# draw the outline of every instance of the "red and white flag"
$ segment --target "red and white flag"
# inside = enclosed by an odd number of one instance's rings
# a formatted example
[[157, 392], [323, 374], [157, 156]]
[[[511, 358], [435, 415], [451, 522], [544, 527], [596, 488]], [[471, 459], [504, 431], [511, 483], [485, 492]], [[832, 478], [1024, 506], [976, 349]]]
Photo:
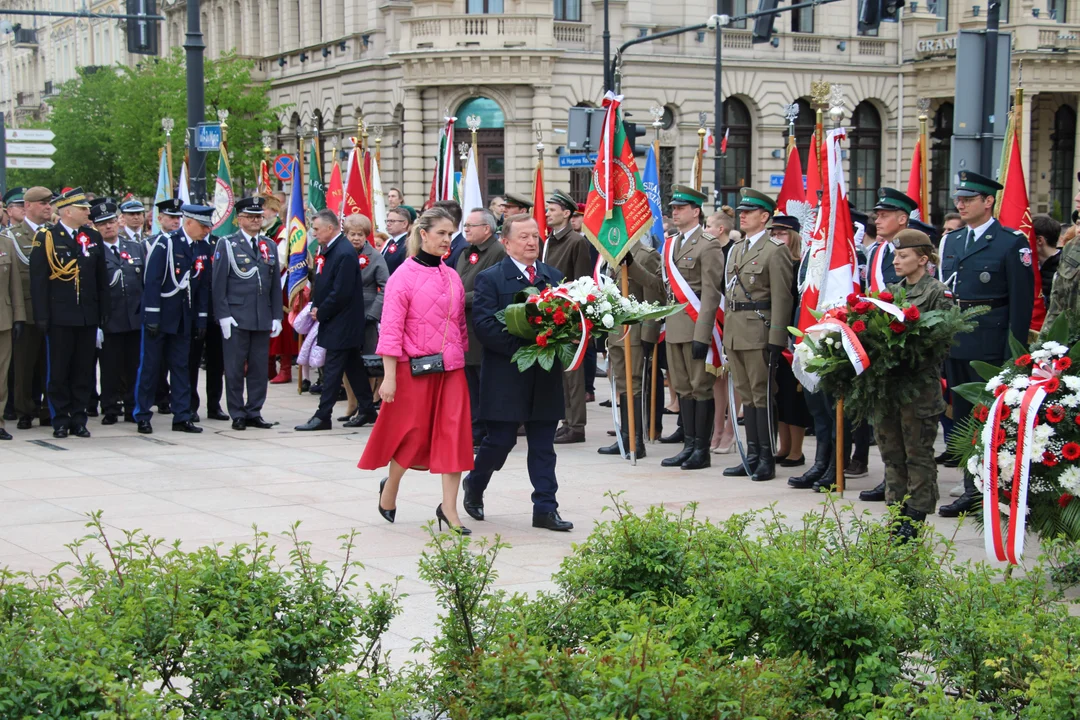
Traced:
[[[707, 150], [711, 149], [715, 143], [715, 138], [713, 132], [711, 128], [706, 128], [706, 131], [704, 139], [704, 149]], [[726, 136], [725, 141], [726, 143]], [[726, 144], [725, 147], [726, 150]]]
[[546, 262], [546, 255], [548, 235], [548, 228], [546, 222], [546, 200], [544, 188], [542, 159], [538, 158], [536, 167], [534, 172], [533, 205], [532, 215], [537, 224], [544, 251], [544, 258]]
[[359, 147], [355, 147], [350, 155], [348, 172], [345, 185], [341, 215], [343, 219], [353, 214], [361, 214], [374, 222], [371, 203], [370, 180], [364, 173], [364, 162]]
[[913, 153], [906, 192], [907, 196], [917, 204], [918, 215], [912, 214], [917, 219], [925, 221], [928, 216], [922, 202], [922, 171], [923, 155], [921, 147], [921, 137], [916, 142]]
[[804, 184], [801, 159], [793, 141], [789, 146], [787, 163], [783, 183], [777, 201], [777, 206], [780, 213], [797, 218], [801, 227], [801, 234], [804, 239], [804, 247], [800, 249], [800, 254], [807, 249], [814, 222], [813, 203], [808, 202]]
[[721, 141], [720, 151], [721, 155], [726, 155], [729, 137], [730, 128], [726, 129], [723, 137]]
[[1020, 150], [1020, 141], [1015, 123], [1011, 125], [1006, 171], [1001, 181], [1004, 187], [1000, 194], [1000, 198], [996, 205], [999, 222], [1006, 227], [1018, 230], [1027, 238], [1030, 249], [1030, 265], [1034, 275], [1034, 304], [1030, 329], [1041, 330], [1046, 314], [1046, 309], [1038, 263], [1038, 246], [1034, 232]]

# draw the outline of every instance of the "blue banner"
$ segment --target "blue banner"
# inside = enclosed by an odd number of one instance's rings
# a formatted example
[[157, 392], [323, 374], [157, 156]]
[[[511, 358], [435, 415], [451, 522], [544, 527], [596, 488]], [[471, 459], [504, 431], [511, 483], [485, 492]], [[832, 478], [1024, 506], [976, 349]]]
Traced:
[[290, 308], [292, 307], [296, 298], [308, 283], [308, 256], [307, 233], [302, 185], [302, 177], [299, 160], [295, 164], [296, 174], [293, 180], [285, 231], [285, 240], [288, 244], [288, 273], [287, 282]]
[[647, 153], [645, 167], [642, 177], [643, 188], [647, 197], [654, 220], [650, 233], [653, 246], [658, 250], [662, 251], [665, 239], [657, 161], [652, 144], [650, 145]]

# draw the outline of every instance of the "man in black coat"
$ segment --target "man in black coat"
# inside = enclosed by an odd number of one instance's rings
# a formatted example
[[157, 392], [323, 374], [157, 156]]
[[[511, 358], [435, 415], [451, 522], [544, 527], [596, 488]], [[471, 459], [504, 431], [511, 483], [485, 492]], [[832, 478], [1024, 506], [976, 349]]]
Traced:
[[487, 432], [476, 455], [473, 471], [464, 479], [464, 509], [475, 520], [484, 520], [483, 494], [494, 471], [500, 469], [516, 443], [518, 426], [524, 424], [528, 446], [527, 464], [533, 488], [533, 526], [558, 531], [569, 531], [574, 525], [560, 517], [556, 497], [558, 486], [555, 474], [556, 458], [554, 442], [556, 428], [564, 413], [562, 366], [557, 360], [550, 371], [544, 371], [538, 364], [521, 373], [510, 357], [527, 341], [510, 335], [495, 315], [513, 302], [515, 294], [531, 286], [539, 289], [562, 282], [563, 277], [557, 269], [537, 261], [540, 250], [539, 230], [535, 221], [528, 215], [506, 217], [503, 228], [507, 258], [477, 275], [473, 298], [473, 316], [477, 337], [484, 348], [481, 369], [479, 418], [484, 421]]
[[45, 334], [47, 353], [47, 392], [55, 438], [65, 438], [71, 433], [79, 437], [91, 437], [86, 425], [90, 397], [95, 387], [95, 350], [98, 329], [107, 324], [110, 312], [110, 299], [105, 259], [101, 235], [88, 224], [90, 204], [81, 188], [73, 188], [64, 193], [54, 201], [60, 220], [55, 226], [42, 225], [35, 236], [29, 260], [32, 302], [35, 321]]
[[[315, 274], [311, 316], [319, 323], [317, 343], [327, 351], [323, 371], [323, 386], [318, 410], [308, 422], [295, 428], [299, 431], [328, 430], [332, 428], [332, 414], [344, 374], [354, 388], [365, 387], [369, 381], [363, 362], [365, 315], [361, 273], [356, 251], [340, 231], [338, 218], [333, 211], [323, 210], [316, 214], [312, 223], [312, 230], [319, 242], [320, 251], [315, 260]], [[357, 409], [360, 415], [374, 422], [375, 410], [370, 407]]]

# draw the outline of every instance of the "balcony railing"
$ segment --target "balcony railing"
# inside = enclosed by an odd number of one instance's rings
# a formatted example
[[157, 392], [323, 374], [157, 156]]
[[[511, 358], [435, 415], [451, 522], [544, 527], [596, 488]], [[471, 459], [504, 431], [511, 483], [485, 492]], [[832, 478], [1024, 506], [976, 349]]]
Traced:
[[590, 26], [579, 22], [569, 22], [555, 21], [554, 26], [554, 38], [559, 47], [589, 50], [591, 34]]
[[464, 48], [553, 47], [554, 39], [550, 16], [528, 15], [453, 15], [431, 17], [409, 18], [402, 21], [405, 31], [401, 48], [403, 51], [436, 49], [441, 50]]
[[1039, 30], [1038, 41], [1038, 49], [1067, 49], [1080, 48], [1080, 26], [1058, 26]]

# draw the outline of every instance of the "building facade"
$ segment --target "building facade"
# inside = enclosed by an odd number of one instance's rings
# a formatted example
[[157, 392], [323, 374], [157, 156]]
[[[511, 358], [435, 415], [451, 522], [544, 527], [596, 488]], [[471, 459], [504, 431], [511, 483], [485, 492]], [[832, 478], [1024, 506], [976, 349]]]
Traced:
[[[327, 166], [335, 148], [347, 147], [359, 119], [380, 128], [383, 186], [399, 186], [414, 205], [426, 196], [444, 117], [457, 116], [457, 141], [469, 139], [465, 118], [474, 113], [484, 120], [477, 137], [484, 193], [531, 191], [538, 134], [544, 144], [547, 188], [561, 187], [584, 199], [589, 170], [560, 167], [570, 106], [599, 106], [603, 93], [601, 0], [202, 0], [201, 19], [209, 58], [232, 52], [255, 60], [258, 77], [271, 80], [272, 104], [282, 106], [278, 147], [294, 151], [302, 127], [318, 127]], [[917, 99], [930, 99], [932, 208], [935, 220], [949, 209], [949, 157], [956, 82], [955, 35], [986, 24], [978, 0], [910, 0], [899, 23], [883, 24], [875, 35], [859, 34], [855, 0], [779, 15], [772, 43], [754, 44], [745, 22], [724, 29], [722, 35], [724, 118], [713, 119], [716, 32], [701, 31], [632, 46], [621, 60], [621, 88], [628, 119], [651, 128], [645, 140], [653, 140], [651, 106], [665, 109], [659, 134], [662, 185], [690, 180], [701, 112], [729, 138], [721, 190], [729, 202], [742, 184], [773, 191], [783, 171], [787, 130], [784, 106], [797, 103], [796, 137], [805, 161], [813, 121], [811, 82], [822, 79], [843, 86], [844, 124], [851, 129], [846, 156], [853, 201], [868, 208], [879, 185], [905, 186], [918, 126]], [[1033, 211], [1068, 215], [1077, 165], [1076, 119], [1080, 86], [1080, 23], [1079, 0], [1008, 0], [1001, 28], [1013, 36], [1013, 79], [1022, 67], [1027, 99], [1023, 110], [1022, 144]], [[44, 100], [81, 65], [137, 62], [126, 50], [122, 25], [116, 20], [25, 19], [22, 34], [6, 33], [0, 46], [0, 106], [10, 121], [40, 116]], [[704, 0], [659, 3], [646, 0], [608, 0], [613, 50], [627, 40], [704, 22], [717, 8]], [[163, 53], [184, 45], [186, 0], [162, 0], [157, 4], [168, 19], [160, 30]], [[67, 10], [74, 0], [0, 0], [0, 6]], [[120, 0], [87, 1], [94, 11], [124, 12]], [[746, 13], [748, 0], [720, 0], [725, 14]], [[711, 161], [702, 176], [706, 190], [714, 187]]]

